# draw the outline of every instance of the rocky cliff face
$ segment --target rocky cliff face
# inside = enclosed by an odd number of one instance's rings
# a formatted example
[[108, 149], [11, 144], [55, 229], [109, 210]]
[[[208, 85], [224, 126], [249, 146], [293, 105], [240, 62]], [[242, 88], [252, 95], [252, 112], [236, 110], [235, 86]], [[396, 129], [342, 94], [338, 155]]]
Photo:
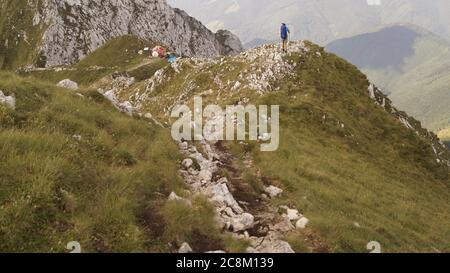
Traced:
[[40, 66], [51, 66], [67, 64], [71, 64], [81, 59], [112, 38], [130, 34], [143, 38], [160, 42], [179, 54], [189, 56], [213, 57], [224, 54], [229, 55], [237, 54], [242, 50], [242, 46], [238, 38], [229, 32], [214, 33], [209, 30], [198, 21], [180, 10], [170, 7], [165, 0], [124, 0], [120, 1], [106, 0], [41, 0], [39, 1], [28, 1], [24, 10], [34, 9], [32, 23], [34, 28], [38, 27], [42, 33], [42, 39], [37, 50], [41, 57]]

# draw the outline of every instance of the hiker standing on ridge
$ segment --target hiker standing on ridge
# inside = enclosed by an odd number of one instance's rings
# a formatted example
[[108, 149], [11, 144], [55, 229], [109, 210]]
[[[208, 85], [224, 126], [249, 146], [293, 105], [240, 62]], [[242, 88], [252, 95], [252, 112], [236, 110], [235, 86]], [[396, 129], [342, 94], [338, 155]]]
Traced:
[[284, 23], [282, 23], [280, 32], [282, 41], [282, 48], [283, 52], [287, 52], [288, 40], [290, 32], [290, 31], [286, 24]]

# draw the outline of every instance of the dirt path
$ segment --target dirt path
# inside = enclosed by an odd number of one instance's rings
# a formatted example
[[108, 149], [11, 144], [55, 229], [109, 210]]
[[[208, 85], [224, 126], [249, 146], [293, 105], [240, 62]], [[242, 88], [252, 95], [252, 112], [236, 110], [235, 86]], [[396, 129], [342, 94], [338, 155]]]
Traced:
[[[186, 142], [180, 143], [180, 151], [186, 158], [183, 162], [183, 168], [179, 171], [192, 193], [205, 195], [209, 199], [216, 209], [218, 222], [224, 231], [232, 232], [236, 238], [244, 239], [250, 241], [250, 246], [247, 250], [248, 252], [273, 253], [294, 253], [293, 249], [283, 238], [285, 234], [296, 229], [293, 223], [302, 217], [295, 209], [290, 209], [297, 214], [289, 218], [287, 214], [280, 214], [276, 208], [272, 207], [269, 201], [255, 195], [243, 178], [240, 169], [235, 165], [236, 160], [220, 142], [212, 144], [202, 140], [201, 145], [202, 152], [195, 146]], [[223, 176], [224, 171], [229, 175]]]

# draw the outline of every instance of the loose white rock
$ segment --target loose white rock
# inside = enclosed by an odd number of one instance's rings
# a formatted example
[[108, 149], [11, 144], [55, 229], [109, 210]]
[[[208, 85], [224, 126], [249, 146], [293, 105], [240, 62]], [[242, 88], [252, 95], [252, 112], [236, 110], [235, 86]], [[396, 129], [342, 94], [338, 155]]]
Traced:
[[265, 192], [272, 198], [274, 198], [280, 195], [283, 191], [283, 190], [277, 187], [273, 186], [270, 186], [265, 188]]
[[302, 217], [297, 221], [296, 226], [296, 228], [299, 229], [305, 229], [309, 222], [309, 219], [305, 218], [307, 217]]
[[183, 198], [179, 196], [174, 192], [173, 192], [169, 195], [168, 200], [170, 201], [181, 202], [187, 205], [188, 206], [192, 206], [192, 204], [190, 200]]
[[212, 202], [216, 204], [217, 206], [222, 207], [227, 207], [231, 208], [235, 212], [239, 214], [243, 212], [243, 210], [239, 205], [230, 192], [227, 185], [225, 184], [217, 184], [210, 187], [207, 192]]
[[178, 253], [183, 254], [190, 253], [194, 252], [193, 251], [189, 244], [185, 242], [185, 244], [184, 242], [178, 251]]
[[168, 200], [173, 201], [179, 201], [183, 200], [183, 198], [178, 196], [175, 192], [172, 192], [169, 196]]
[[294, 209], [287, 209], [287, 217], [288, 217], [290, 221], [295, 221], [300, 219], [301, 215], [302, 214], [299, 214], [298, 210]]
[[0, 104], [3, 104], [12, 109], [15, 109], [15, 105], [16, 103], [14, 95], [10, 96], [3, 95], [5, 94], [0, 90]]
[[132, 116], [134, 111], [134, 107], [133, 106], [129, 101], [125, 101], [125, 102], [117, 104], [117, 108], [122, 112], [130, 116]]
[[59, 87], [60, 87], [72, 90], [78, 90], [79, 88], [77, 83], [69, 79], [66, 79], [61, 81], [56, 85]]
[[236, 216], [233, 218], [231, 223], [234, 232], [238, 232], [247, 230], [253, 228], [254, 224], [254, 216], [248, 213], [243, 213], [243, 214]]
[[211, 182], [212, 177], [213, 175], [211, 171], [209, 170], [201, 170], [199, 174], [199, 177], [202, 184], [206, 184], [210, 182]]
[[192, 159], [188, 158], [188, 159], [183, 160], [182, 165], [187, 169], [189, 169], [193, 164], [194, 163]]

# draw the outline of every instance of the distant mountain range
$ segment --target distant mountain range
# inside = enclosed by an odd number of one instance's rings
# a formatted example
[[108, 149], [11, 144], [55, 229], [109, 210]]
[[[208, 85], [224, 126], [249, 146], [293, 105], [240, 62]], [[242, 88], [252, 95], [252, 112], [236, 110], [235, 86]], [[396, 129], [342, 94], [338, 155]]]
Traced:
[[288, 23], [291, 27], [293, 39], [307, 39], [323, 45], [327, 44], [334, 40], [372, 31], [384, 25], [397, 24], [413, 24], [424, 28], [446, 38], [450, 38], [450, 0], [440, 0], [427, 1], [419, 0], [381, 0], [377, 1], [359, 0], [341, 0], [337, 1], [321, 0], [221, 0], [168, 0], [169, 4], [181, 8], [200, 20], [213, 30], [224, 28], [231, 30], [239, 36], [244, 43], [248, 43], [260, 39], [272, 41], [278, 39], [278, 28], [281, 22]]
[[412, 26], [391, 26], [375, 32], [360, 35], [349, 38], [338, 40], [329, 44], [326, 49], [346, 59], [360, 68], [379, 86], [383, 88], [396, 105], [422, 121], [425, 126], [435, 131], [439, 131], [450, 127], [450, 42], [418, 27]]

